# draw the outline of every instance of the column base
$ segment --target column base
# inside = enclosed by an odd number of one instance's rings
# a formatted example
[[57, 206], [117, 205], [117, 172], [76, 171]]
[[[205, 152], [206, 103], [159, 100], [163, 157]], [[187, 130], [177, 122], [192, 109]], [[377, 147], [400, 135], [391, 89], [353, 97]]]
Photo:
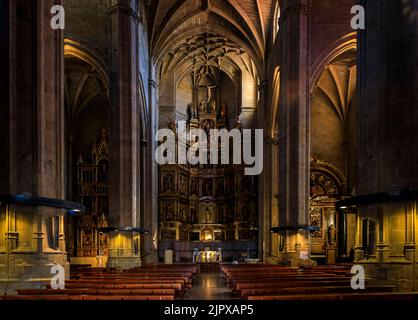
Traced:
[[363, 248], [359, 246], [355, 248], [354, 255], [354, 261], [355, 263], [359, 261], [362, 261], [365, 257], [365, 252]]
[[389, 259], [389, 245], [383, 243], [379, 243], [376, 247], [376, 257], [378, 261], [383, 262], [388, 261]]
[[66, 254], [48, 253], [39, 254], [31, 253], [21, 253], [19, 254], [11, 254], [9, 258], [9, 262], [7, 262], [5, 255], [0, 256], [0, 294], [7, 294], [11, 295], [16, 294], [16, 290], [21, 289], [40, 289], [51, 283], [51, 278], [56, 275], [51, 273], [51, 268], [55, 265], [60, 264], [64, 269], [66, 281], [70, 279], [70, 264], [67, 260]]
[[416, 253], [416, 249], [415, 244], [411, 243], [412, 244], [406, 244], [404, 247], [405, 256], [406, 260], [410, 261], [414, 261], [414, 260]]
[[376, 281], [376, 284], [383, 285], [391, 285], [396, 286], [397, 291], [414, 291], [418, 290], [417, 273], [418, 268], [412, 263], [405, 260], [403, 261], [400, 260], [388, 261], [384, 263], [375, 260], [371, 262], [366, 260], [358, 264], [363, 266], [365, 270], [365, 274], [367, 279], [372, 279]]

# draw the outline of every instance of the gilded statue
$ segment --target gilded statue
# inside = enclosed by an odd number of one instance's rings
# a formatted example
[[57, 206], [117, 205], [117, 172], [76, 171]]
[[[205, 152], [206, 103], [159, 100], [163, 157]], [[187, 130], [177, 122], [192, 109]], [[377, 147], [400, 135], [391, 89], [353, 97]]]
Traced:
[[214, 115], [216, 114], [216, 103], [213, 99], [211, 102], [211, 114]]
[[227, 113], [226, 104], [224, 103], [222, 103], [220, 109], [220, 116], [221, 118], [225, 118]]
[[334, 225], [332, 223], [328, 228], [327, 232], [328, 238], [328, 244], [331, 245], [331, 246], [336, 244], [337, 236], [337, 231]]
[[209, 208], [206, 208], [206, 223], [210, 223], [211, 219], [211, 214]]

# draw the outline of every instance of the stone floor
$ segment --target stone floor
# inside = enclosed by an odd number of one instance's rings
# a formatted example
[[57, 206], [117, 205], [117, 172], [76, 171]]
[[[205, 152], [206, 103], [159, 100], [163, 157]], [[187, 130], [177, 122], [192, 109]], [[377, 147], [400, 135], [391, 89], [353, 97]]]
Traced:
[[185, 293], [184, 300], [228, 300], [232, 299], [231, 291], [227, 288], [225, 280], [220, 272], [216, 273], [201, 273], [194, 282], [192, 288]]

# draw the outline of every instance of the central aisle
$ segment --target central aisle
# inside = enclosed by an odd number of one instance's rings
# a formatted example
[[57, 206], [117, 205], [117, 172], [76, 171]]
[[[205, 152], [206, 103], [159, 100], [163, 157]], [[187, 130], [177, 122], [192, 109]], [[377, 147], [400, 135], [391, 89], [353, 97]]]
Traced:
[[227, 288], [225, 279], [219, 271], [215, 273], [199, 273], [198, 277], [194, 283], [192, 288], [186, 292], [184, 296], [184, 300], [230, 300], [232, 297], [232, 292]]

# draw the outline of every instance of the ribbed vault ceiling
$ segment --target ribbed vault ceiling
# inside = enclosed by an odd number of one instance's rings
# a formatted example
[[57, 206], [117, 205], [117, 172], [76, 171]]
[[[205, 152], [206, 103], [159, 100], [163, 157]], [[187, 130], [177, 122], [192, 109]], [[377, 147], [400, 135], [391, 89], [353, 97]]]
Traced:
[[[246, 52], [260, 71], [264, 59], [266, 32], [270, 18], [273, 0], [158, 0], [148, 2], [148, 9], [151, 13], [150, 17], [151, 39], [154, 61], [159, 65], [167, 54], [176, 55], [170, 63], [178, 64], [182, 58], [193, 56], [198, 60], [209, 58], [215, 60], [220, 54], [228, 58], [235, 49], [237, 53]], [[196, 36], [200, 37], [209, 33], [211, 45], [209, 49], [212, 53], [208, 56], [204, 50], [206, 44], [194, 41]], [[219, 53], [220, 47], [226, 44], [226, 52]], [[214, 36], [219, 38], [214, 42]]]

